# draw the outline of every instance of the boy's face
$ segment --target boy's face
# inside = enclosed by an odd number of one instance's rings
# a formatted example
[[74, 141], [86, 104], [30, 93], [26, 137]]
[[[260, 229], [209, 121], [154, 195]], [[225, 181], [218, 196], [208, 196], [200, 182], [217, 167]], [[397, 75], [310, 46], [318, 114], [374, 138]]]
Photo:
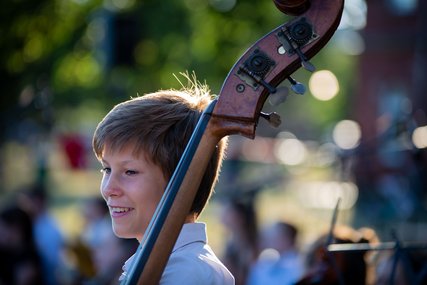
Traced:
[[103, 175], [101, 185], [101, 192], [103, 197], [106, 201], [109, 208], [112, 221], [113, 230], [118, 237], [127, 238], [137, 238], [140, 242], [167, 184], [160, 167], [147, 160], [145, 155], [141, 153], [138, 157], [133, 154], [133, 145], [129, 145], [119, 151], [112, 152], [107, 143], [104, 148], [102, 155]]

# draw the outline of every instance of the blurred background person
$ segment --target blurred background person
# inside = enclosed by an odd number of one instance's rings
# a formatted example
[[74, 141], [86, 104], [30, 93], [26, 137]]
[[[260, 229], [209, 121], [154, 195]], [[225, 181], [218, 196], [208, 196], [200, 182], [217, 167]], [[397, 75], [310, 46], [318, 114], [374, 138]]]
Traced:
[[121, 239], [115, 236], [112, 230], [109, 235], [105, 237], [99, 245], [93, 248], [92, 254], [95, 268], [95, 275], [84, 284], [87, 285], [116, 285], [122, 272], [122, 267], [126, 260], [137, 250], [138, 244], [137, 240], [131, 239]]
[[101, 285], [118, 284], [118, 279], [122, 271], [122, 266], [128, 257], [135, 253], [139, 243], [135, 240], [123, 240], [116, 237], [112, 230], [108, 209], [103, 199], [97, 196], [93, 196], [85, 199], [82, 203], [81, 210], [83, 225], [80, 235], [74, 240], [70, 242], [67, 254], [71, 264], [67, 284], [78, 285], [82, 284], [87, 285]]
[[84, 227], [82, 231], [81, 236], [82, 241], [86, 246], [92, 250], [95, 250], [96, 247], [105, 240], [109, 238], [112, 232], [111, 227], [111, 221], [109, 215], [108, 208], [105, 202], [102, 197], [90, 197], [83, 203], [82, 210], [84, 221]]
[[240, 200], [236, 199], [230, 199], [224, 206], [221, 216], [221, 220], [229, 235], [225, 243], [224, 253], [222, 259], [224, 264], [234, 276], [236, 285], [241, 285], [246, 284], [246, 281], [249, 270], [258, 255], [257, 226], [256, 212], [255, 211], [252, 199], [244, 199]]
[[[79, 265], [80, 271], [84, 270], [84, 284], [102, 285], [113, 284], [117, 284], [120, 275], [122, 271], [122, 266], [129, 256], [131, 256], [136, 250], [139, 243], [135, 240], [123, 240], [116, 237], [113, 233], [108, 208], [102, 197], [95, 196], [89, 198], [84, 202], [82, 211], [85, 225], [80, 236], [81, 241], [80, 256], [80, 261]], [[86, 248], [86, 253], [83, 249]]]
[[[320, 236], [316, 241], [312, 243], [307, 252], [305, 263], [305, 272], [303, 276], [299, 281], [294, 284], [299, 285], [310, 285], [314, 284], [319, 285], [360, 285], [371, 284], [374, 279], [373, 273], [374, 264], [369, 262], [369, 256], [372, 252], [365, 250], [344, 251], [336, 252], [328, 252], [327, 248], [330, 237], [328, 233]], [[374, 231], [370, 229], [362, 229], [358, 230], [345, 226], [336, 226], [334, 230], [331, 242], [333, 244], [357, 244], [361, 243], [372, 244], [379, 241]]]
[[49, 211], [48, 202], [48, 195], [46, 187], [40, 183], [36, 183], [23, 191], [19, 196], [18, 200], [19, 204], [30, 216], [34, 225], [33, 230], [35, 244], [40, 255], [43, 267], [43, 277], [46, 283], [50, 285], [55, 285], [59, 283], [61, 279], [61, 271], [65, 265], [64, 264], [63, 255], [65, 248], [65, 240], [62, 232], [55, 219]]
[[42, 285], [47, 284], [44, 280], [43, 275], [41, 258], [37, 249], [34, 237], [33, 224], [29, 215], [16, 205], [8, 205], [0, 211], [0, 284], [9, 285]]
[[298, 229], [293, 225], [289, 223], [281, 221], [278, 221], [266, 227], [261, 234], [260, 245], [262, 251], [256, 263], [251, 268], [247, 284], [250, 285], [259, 285], [266, 284], [273, 285], [278, 284], [282, 285], [293, 284], [301, 277], [303, 270], [303, 265], [300, 253], [297, 247]]

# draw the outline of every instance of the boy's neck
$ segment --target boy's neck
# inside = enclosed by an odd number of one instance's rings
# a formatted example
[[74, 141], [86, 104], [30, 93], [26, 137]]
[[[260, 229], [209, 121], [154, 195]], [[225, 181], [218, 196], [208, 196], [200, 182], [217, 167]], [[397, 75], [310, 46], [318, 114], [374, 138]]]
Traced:
[[192, 213], [188, 215], [185, 220], [185, 223], [192, 223], [196, 222], [197, 218], [197, 217], [196, 213]]

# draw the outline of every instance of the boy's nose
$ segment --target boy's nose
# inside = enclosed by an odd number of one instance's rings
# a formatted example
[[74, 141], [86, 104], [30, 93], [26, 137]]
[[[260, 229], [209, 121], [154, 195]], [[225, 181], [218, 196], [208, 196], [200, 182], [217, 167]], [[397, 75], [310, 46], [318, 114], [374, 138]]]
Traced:
[[120, 195], [122, 191], [121, 192], [120, 184], [116, 176], [114, 175], [109, 175], [108, 177], [104, 177], [101, 184], [101, 193], [104, 198], [106, 198]]

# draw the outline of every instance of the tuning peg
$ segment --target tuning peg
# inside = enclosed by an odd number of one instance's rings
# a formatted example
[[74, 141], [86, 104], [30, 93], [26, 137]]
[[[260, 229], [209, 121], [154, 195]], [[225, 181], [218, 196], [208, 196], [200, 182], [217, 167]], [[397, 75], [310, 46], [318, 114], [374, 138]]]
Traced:
[[289, 94], [289, 89], [285, 86], [280, 86], [282, 87], [275, 88], [275, 92], [269, 94], [269, 100], [270, 104], [276, 106], [286, 101], [287, 98]]
[[299, 48], [294, 48], [295, 51], [299, 57], [300, 58], [302, 67], [303, 67], [307, 70], [311, 72], [314, 72], [316, 69], [314, 65], [310, 62], [308, 61], [306, 57], [301, 51]]
[[306, 89], [306, 87], [301, 83], [297, 81], [291, 77], [286, 78], [289, 79], [287, 80], [292, 84], [291, 88], [294, 93], [302, 95], [305, 93]]
[[307, 71], [314, 72], [316, 69], [314, 65], [310, 62], [306, 60], [301, 59], [301, 63], [302, 67], [304, 67]]
[[280, 115], [275, 112], [269, 113], [267, 113], [261, 112], [260, 115], [262, 118], [266, 119], [269, 124], [277, 128], [281, 123], [281, 119]]
[[290, 25], [280, 31], [277, 35], [279, 41], [282, 45], [282, 50], [278, 52], [281, 54], [288, 53], [289, 55], [293, 55], [296, 53], [299, 58], [301, 62], [302, 67], [311, 72], [314, 72], [316, 68], [307, 58], [301, 50], [301, 48], [308, 44], [319, 36], [314, 32], [313, 26], [304, 18], [306, 17], [301, 17], [300, 20], [296, 21]]

